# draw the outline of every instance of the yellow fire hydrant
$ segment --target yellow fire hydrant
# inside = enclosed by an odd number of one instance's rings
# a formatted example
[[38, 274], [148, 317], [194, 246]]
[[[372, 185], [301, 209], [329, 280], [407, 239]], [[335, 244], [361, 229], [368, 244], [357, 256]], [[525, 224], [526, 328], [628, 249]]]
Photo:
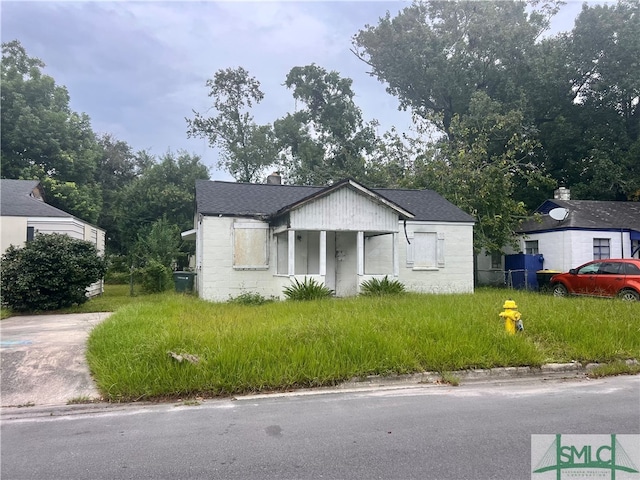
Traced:
[[523, 330], [521, 318], [521, 313], [517, 311], [518, 308], [514, 300], [506, 300], [503, 306], [504, 311], [498, 314], [500, 317], [504, 318], [505, 322], [505, 328], [506, 332], [513, 335], [517, 331]]

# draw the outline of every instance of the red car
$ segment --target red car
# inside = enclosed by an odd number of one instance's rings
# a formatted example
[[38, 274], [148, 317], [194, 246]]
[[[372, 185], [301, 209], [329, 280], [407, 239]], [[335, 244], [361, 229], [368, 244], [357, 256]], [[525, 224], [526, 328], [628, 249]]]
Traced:
[[625, 300], [634, 301], [640, 301], [640, 259], [603, 259], [589, 262], [566, 273], [554, 275], [550, 281], [554, 296], [579, 295], [584, 295], [610, 297], [618, 297]]

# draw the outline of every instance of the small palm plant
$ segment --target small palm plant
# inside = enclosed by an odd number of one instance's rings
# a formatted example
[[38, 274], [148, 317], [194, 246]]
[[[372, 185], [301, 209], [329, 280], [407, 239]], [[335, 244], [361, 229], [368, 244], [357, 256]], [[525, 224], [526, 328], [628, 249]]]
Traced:
[[405, 285], [396, 280], [390, 280], [386, 275], [382, 280], [374, 278], [366, 281], [361, 284], [361, 295], [366, 296], [372, 296], [395, 295], [401, 294], [405, 292]]
[[312, 278], [308, 279], [305, 277], [304, 281], [300, 282], [295, 278], [293, 284], [283, 290], [284, 295], [290, 300], [309, 300], [320, 299], [330, 297], [333, 295], [333, 291]]

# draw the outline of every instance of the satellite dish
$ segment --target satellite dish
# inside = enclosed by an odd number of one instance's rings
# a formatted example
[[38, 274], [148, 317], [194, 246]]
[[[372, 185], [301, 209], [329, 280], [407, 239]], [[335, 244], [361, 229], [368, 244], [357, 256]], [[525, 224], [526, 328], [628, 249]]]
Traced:
[[568, 209], [562, 208], [555, 208], [549, 211], [549, 216], [555, 220], [560, 221], [562, 221], [566, 219], [569, 213]]

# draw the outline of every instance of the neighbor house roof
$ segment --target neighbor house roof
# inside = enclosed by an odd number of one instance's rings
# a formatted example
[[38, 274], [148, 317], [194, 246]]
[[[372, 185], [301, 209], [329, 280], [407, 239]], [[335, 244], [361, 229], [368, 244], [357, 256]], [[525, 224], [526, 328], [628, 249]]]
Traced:
[[[519, 229], [519, 233], [529, 233], [552, 230], [573, 229], [598, 230], [633, 230], [640, 231], [640, 202], [595, 201], [587, 200], [563, 200], [556, 199], [545, 201], [535, 212], [542, 214], [541, 221], [531, 219], [524, 222]], [[567, 211], [564, 220], [555, 220], [548, 215], [550, 211], [556, 208], [563, 208]]]
[[45, 203], [42, 197], [42, 192], [39, 180], [25, 180], [3, 179], [0, 182], [0, 216], [38, 217], [71, 217], [72, 215], [64, 211]]
[[[208, 215], [262, 217], [270, 217], [332, 187], [270, 184], [258, 184], [196, 180], [196, 207], [198, 213]], [[413, 220], [423, 221], [474, 222], [474, 218], [452, 204], [435, 192], [428, 190], [390, 189], [368, 189], [372, 192], [389, 202], [414, 215]]]

